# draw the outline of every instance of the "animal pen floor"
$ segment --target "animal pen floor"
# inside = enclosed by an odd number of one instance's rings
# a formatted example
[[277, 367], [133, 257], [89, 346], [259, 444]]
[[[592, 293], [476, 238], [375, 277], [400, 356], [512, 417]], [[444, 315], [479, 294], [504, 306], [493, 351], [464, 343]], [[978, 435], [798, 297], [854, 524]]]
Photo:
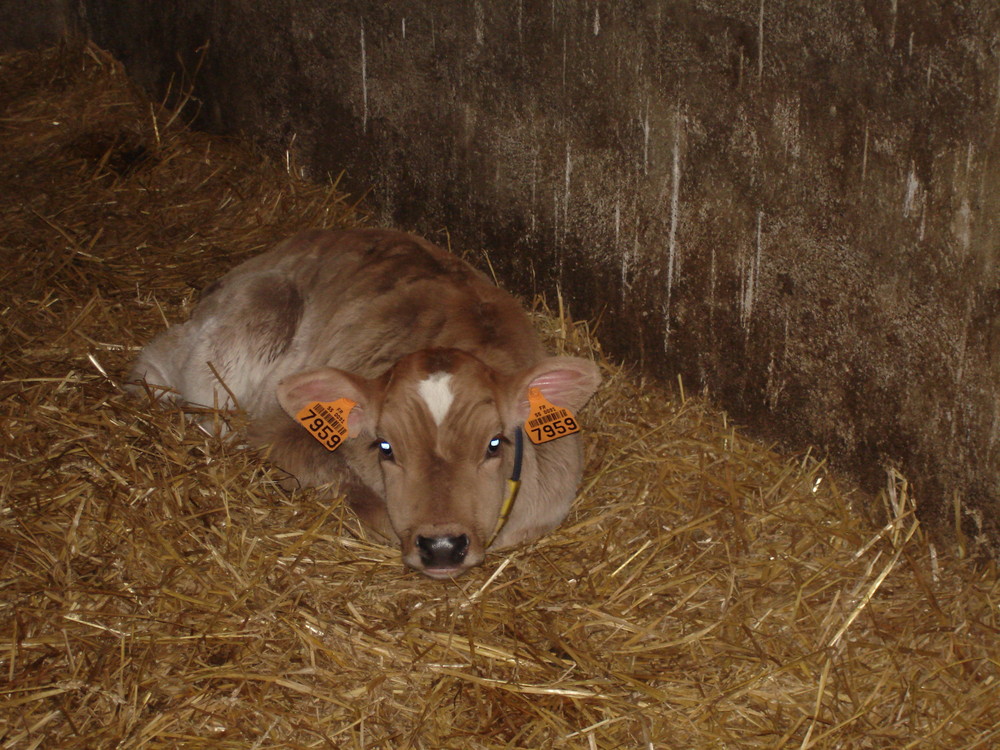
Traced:
[[[604, 360], [587, 327], [537, 306], [535, 318], [554, 350], [592, 355], [602, 363], [606, 383], [585, 412], [588, 467], [578, 501], [563, 527], [534, 544], [499, 555], [457, 582], [439, 583], [403, 569], [396, 551], [367, 541], [340, 499], [315, 490], [286, 495], [274, 484], [279, 472], [236, 442], [207, 437], [178, 414], [124, 396], [119, 383], [138, 347], [168, 322], [182, 319], [199, 289], [230, 266], [299, 228], [363, 223], [366, 217], [335, 186], [307, 183], [292, 163], [273, 163], [243, 143], [192, 132], [170, 111], [137, 95], [116, 63], [94, 47], [69, 47], [0, 57], [0, 313], [3, 319], [0, 503], [0, 747], [27, 748], [987, 748], [1000, 746], [1000, 588], [994, 564], [970, 562], [973, 538], [935, 545], [916, 520], [905, 479], [891, 474], [880, 498], [850, 492], [813, 456], [783, 456], [745, 437], [702, 397], [676, 395]], [[863, 506], [875, 504], [889, 521], [875, 524]]]

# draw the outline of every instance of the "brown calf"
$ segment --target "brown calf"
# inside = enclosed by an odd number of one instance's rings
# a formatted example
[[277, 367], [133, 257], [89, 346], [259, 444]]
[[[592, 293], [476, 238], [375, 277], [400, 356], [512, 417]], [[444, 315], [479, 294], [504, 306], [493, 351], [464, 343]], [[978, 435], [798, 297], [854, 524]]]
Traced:
[[[522, 439], [531, 388], [557, 406], [576, 411], [590, 398], [600, 380], [595, 364], [579, 358], [546, 356], [527, 317], [516, 301], [463, 261], [421, 238], [397, 232], [376, 230], [327, 231], [309, 230], [238, 266], [207, 289], [188, 322], [168, 328], [143, 349], [129, 376], [134, 388], [166, 389], [174, 399], [191, 404], [243, 408], [250, 416], [250, 440], [255, 445], [271, 444], [271, 459], [307, 487], [339, 479], [351, 505], [367, 525], [388, 539], [399, 539], [404, 562], [434, 578], [452, 577], [482, 562], [486, 549], [507, 547], [539, 536], [562, 522], [574, 497], [583, 466], [578, 435], [572, 434], [538, 445]], [[333, 452], [292, 418], [315, 402], [333, 402], [345, 398], [355, 403], [347, 418], [348, 435]], [[509, 481], [519, 471], [522, 484], [505, 523]]]

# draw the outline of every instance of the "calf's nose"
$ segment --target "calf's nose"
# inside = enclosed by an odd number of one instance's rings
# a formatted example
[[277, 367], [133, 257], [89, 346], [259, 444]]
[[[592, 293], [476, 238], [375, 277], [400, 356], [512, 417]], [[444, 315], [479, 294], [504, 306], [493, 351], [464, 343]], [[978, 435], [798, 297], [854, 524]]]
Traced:
[[435, 537], [417, 536], [416, 543], [419, 550], [420, 558], [426, 568], [451, 568], [462, 565], [469, 547], [469, 537], [463, 534], [456, 536], [441, 536]]

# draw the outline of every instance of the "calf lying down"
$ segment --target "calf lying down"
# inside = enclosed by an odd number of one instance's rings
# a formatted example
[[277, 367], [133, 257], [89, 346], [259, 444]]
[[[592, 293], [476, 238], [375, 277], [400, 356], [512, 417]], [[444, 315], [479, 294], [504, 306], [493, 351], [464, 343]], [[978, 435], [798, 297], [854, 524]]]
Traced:
[[601, 379], [594, 363], [576, 357], [547, 357], [527, 317], [516, 301], [463, 261], [421, 238], [389, 230], [326, 231], [314, 230], [295, 235], [268, 252], [244, 262], [207, 289], [188, 322], [168, 328], [141, 351], [129, 377], [133, 391], [167, 392], [170, 398], [193, 405], [243, 408], [250, 416], [250, 443], [270, 447], [270, 458], [306, 487], [339, 480], [350, 504], [366, 525], [388, 540], [398, 539], [405, 563], [433, 578], [450, 578], [482, 562], [487, 548], [500, 549], [537, 537], [558, 525], [569, 511], [582, 471], [581, 449], [572, 412], [584, 406]]

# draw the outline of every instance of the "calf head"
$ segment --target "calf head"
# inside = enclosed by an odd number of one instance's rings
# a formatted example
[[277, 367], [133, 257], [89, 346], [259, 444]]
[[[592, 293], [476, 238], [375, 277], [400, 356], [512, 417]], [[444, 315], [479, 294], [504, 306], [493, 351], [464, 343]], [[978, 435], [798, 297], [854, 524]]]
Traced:
[[600, 377], [593, 362], [573, 357], [551, 357], [526, 370], [511, 374], [499, 373], [471, 355], [455, 349], [425, 349], [402, 358], [381, 377], [369, 379], [328, 367], [301, 373], [282, 380], [277, 389], [278, 400], [291, 416], [313, 401], [331, 401], [345, 397], [357, 403], [348, 417], [349, 439], [355, 446], [348, 461], [359, 475], [382, 492], [390, 525], [400, 541], [404, 563], [434, 578], [453, 577], [482, 562], [498, 521], [514, 463], [516, 435], [529, 412], [528, 388], [537, 387], [549, 401], [572, 410], [580, 409], [596, 388]]

